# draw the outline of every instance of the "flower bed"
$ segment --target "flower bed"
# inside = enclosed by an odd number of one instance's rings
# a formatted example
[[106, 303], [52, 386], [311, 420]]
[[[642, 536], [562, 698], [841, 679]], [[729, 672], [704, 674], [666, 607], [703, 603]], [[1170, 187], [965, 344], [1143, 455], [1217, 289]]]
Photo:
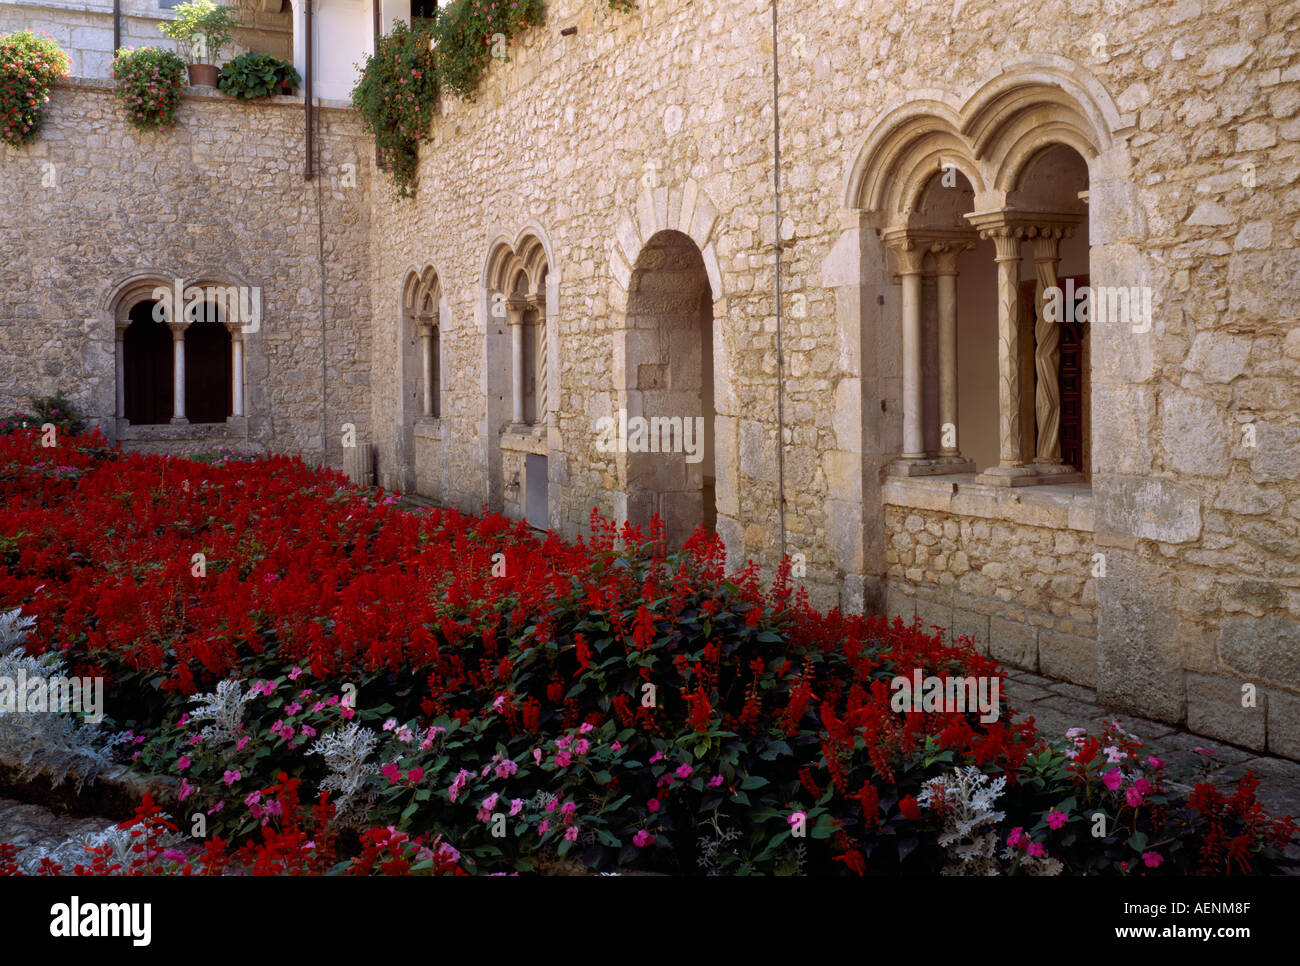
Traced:
[[[1206, 784], [1187, 800], [1172, 792], [1160, 763], [1120, 730], [1048, 741], [1003, 714], [988, 722], [976, 711], [897, 711], [890, 685], [897, 676], [999, 678], [997, 665], [969, 648], [881, 618], [818, 613], [781, 578], [764, 591], [753, 567], [725, 577], [719, 547], [698, 534], [679, 555], [666, 553], [661, 532], [644, 535], [593, 517], [591, 536], [573, 543], [535, 536], [522, 524], [443, 511], [404, 512], [391, 496], [354, 490], [338, 475], [283, 456], [204, 462], [116, 451], [93, 435], [44, 449], [31, 430], [0, 437], [0, 608], [20, 607], [37, 621], [27, 648], [57, 654], [73, 672], [105, 677], [108, 722], [139, 768], [178, 779], [173, 824], [193, 835], [143, 853], [151, 869], [217, 871], [534, 871], [565, 860], [589, 869], [632, 868], [679, 873], [1080, 872], [1269, 872], [1296, 827], [1269, 817], [1255, 802], [1252, 776], [1226, 798]], [[310, 818], [296, 803], [300, 786], [319, 802]], [[150, 811], [136, 831], [162, 822]]]

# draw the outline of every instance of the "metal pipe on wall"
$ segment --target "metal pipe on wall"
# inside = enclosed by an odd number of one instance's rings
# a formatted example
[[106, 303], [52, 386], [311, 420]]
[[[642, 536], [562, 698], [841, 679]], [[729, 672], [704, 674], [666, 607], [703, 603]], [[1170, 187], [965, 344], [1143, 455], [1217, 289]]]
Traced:
[[114, 29], [113, 52], [113, 56], [116, 57], [117, 52], [121, 47], [121, 0], [114, 0], [114, 7], [113, 12], [114, 20], [113, 25]]
[[313, 143], [314, 121], [313, 109], [314, 91], [314, 73], [313, 60], [314, 56], [313, 17], [312, 0], [302, 0], [305, 5], [305, 76], [304, 80], [305, 98], [305, 118], [306, 132], [304, 180], [311, 181], [314, 175], [314, 160]]

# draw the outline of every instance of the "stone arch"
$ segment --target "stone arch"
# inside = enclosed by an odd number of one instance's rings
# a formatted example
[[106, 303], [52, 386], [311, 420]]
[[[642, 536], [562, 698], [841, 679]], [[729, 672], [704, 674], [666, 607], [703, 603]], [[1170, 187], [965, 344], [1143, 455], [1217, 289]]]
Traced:
[[431, 264], [422, 268], [408, 267], [402, 282], [399, 303], [397, 378], [398, 390], [396, 424], [398, 486], [405, 491], [419, 491], [416, 443], [417, 425], [436, 421], [442, 414], [441, 398], [443, 386], [442, 359], [442, 338], [449, 316], [440, 275]]
[[656, 515], [664, 522], [670, 544], [679, 547], [697, 527], [716, 528], [716, 465], [713, 446], [713, 300], [702, 253], [689, 236], [673, 229], [652, 234], [633, 263], [622, 340], [626, 362], [620, 390], [625, 401], [617, 418], [602, 427], [604, 447], [621, 455], [628, 521], [645, 528]]
[[[714, 513], [717, 533], [730, 548], [742, 544], [736, 481], [738, 423], [739, 415], [728, 361], [730, 354], [726, 325], [728, 306], [715, 244], [720, 215], [717, 206], [697, 182], [689, 178], [681, 185], [642, 189], [635, 206], [617, 224], [614, 238], [608, 241], [610, 281], [609, 299], [611, 323], [614, 329], [614, 388], [612, 412], [591, 414], [593, 422], [600, 417], [617, 418], [620, 411], [631, 412], [638, 400], [630, 394], [636, 377], [638, 335], [629, 314], [635, 290], [634, 273], [652, 239], [675, 239], [678, 245], [691, 244], [697, 253], [711, 301], [712, 385], [713, 409], [711, 450], [715, 464]], [[608, 497], [617, 519], [635, 521], [643, 512], [636, 504], [635, 466], [629, 466], [627, 453], [609, 452], [616, 486]], [[593, 449], [600, 451], [599, 429], [592, 425]], [[703, 518], [703, 493], [699, 498]]]
[[489, 505], [545, 529], [550, 523], [550, 452], [558, 435], [555, 414], [558, 397], [558, 348], [559, 274], [548, 235], [538, 224], [528, 222], [511, 239], [501, 234], [490, 240], [482, 277], [484, 335], [484, 390], [487, 401], [486, 433]]
[[[130, 425], [129, 410], [138, 416], [148, 410], [147, 423], [239, 422], [242, 432], [245, 412], [245, 324], [238, 311], [244, 298], [249, 296], [247, 308], [252, 308], [250, 287], [207, 275], [182, 280], [181, 306], [188, 305], [190, 289], [202, 289], [204, 298], [186, 312], [168, 311], [166, 306], [176, 301], [177, 274], [152, 269], [136, 272], [107, 289], [100, 308], [114, 331], [115, 359], [115, 394], [113, 436]], [[169, 419], [161, 418], [161, 401], [156, 399], [144, 410], [140, 409], [141, 387], [131, 384], [138, 372], [153, 387], [146, 393], [153, 397], [156, 379], [142, 374], [145, 365], [159, 378], [165, 369], [173, 383]], [[157, 333], [143, 334], [138, 330], [143, 326], [165, 325], [171, 332], [173, 354], [170, 365], [163, 365], [159, 356], [161, 340]], [[151, 310], [146, 318], [137, 308], [142, 305], [164, 303], [162, 310]], [[256, 295], [256, 331], [261, 326], [261, 296], [259, 288]], [[219, 331], [207, 329], [208, 324], [221, 327]]]
[[970, 184], [979, 199], [987, 190], [983, 173], [968, 142], [960, 132], [961, 116], [948, 105], [936, 99], [924, 99], [907, 103], [885, 114], [867, 137], [850, 172], [845, 191], [846, 207], [883, 213], [888, 221], [903, 221], [934, 174], [952, 165]]
[[[931, 438], [961, 411], [975, 429], [981, 481], [1008, 483], [1050, 471], [1050, 458], [1034, 451], [1033, 420], [1052, 405], [1036, 403], [1035, 383], [1050, 384], [1051, 349], [1035, 354], [1036, 331], [1024, 331], [1018, 270], [1032, 261], [1042, 280], [1058, 262], [1064, 275], [1113, 275], [1125, 262], [1118, 257], [1142, 226], [1129, 167], [1127, 143], [1135, 118], [1119, 111], [1106, 89], [1086, 68], [1058, 56], [1032, 56], [962, 91], [921, 90], [888, 106], [852, 160], [843, 181], [844, 231], [823, 268], [835, 289], [842, 340], [860, 350], [860, 386], [851, 385], [837, 401], [836, 425], [852, 428], [838, 440], [841, 451], [868, 467], [890, 464], [891, 474], [912, 475], [953, 472], [953, 464], [976, 468], [966, 456]], [[837, 551], [845, 573], [864, 573], [861, 600], [881, 599], [885, 567], [883, 518], [874, 471], [859, 479], [840, 478], [829, 493], [832, 505], [861, 508], [844, 514], [855, 537]], [[1088, 180], [1073, 202], [1043, 189], [1041, 161], [1055, 144], [1084, 158]], [[934, 176], [947, 162], [964, 176], [974, 200], [954, 205], [933, 197]], [[952, 400], [982, 391], [996, 395], [996, 438], [988, 437], [986, 412]], [[876, 408], [889, 414], [877, 431], [858, 430]], [[1126, 353], [1139, 358], [1150, 346], [1128, 346]], [[967, 354], [972, 344], [996, 351]], [[1073, 251], [1067, 243], [1074, 227], [1078, 232]], [[1016, 422], [1000, 418], [1011, 411], [1021, 414]], [[850, 588], [847, 603], [856, 603], [857, 588]], [[1053, 438], [1050, 420], [1041, 438]]]

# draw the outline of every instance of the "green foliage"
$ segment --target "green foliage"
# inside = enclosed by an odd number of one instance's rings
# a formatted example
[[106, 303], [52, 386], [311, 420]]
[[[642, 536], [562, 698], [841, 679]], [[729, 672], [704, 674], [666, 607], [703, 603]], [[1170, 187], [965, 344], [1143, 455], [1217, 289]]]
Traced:
[[65, 52], [50, 38], [37, 36], [31, 30], [0, 36], [0, 142], [18, 147], [35, 140], [45, 123], [44, 104], [48, 102], [50, 89], [55, 81], [68, 73], [69, 61]]
[[[431, 20], [417, 20], [413, 26], [395, 21], [393, 33], [380, 39], [376, 53], [361, 66], [361, 78], [351, 94], [354, 108], [361, 113], [365, 128], [375, 136], [380, 165], [390, 171], [399, 197], [414, 197], [419, 144], [428, 140], [428, 125], [438, 107], [442, 88], [463, 99], [472, 99], [492, 60], [509, 61], [509, 49], [518, 33], [545, 20], [543, 0], [458, 0]], [[635, 0], [603, 0], [613, 10], [627, 12], [636, 8]]]
[[175, 7], [175, 19], [169, 22], [163, 21], [158, 28], [164, 35], [178, 42], [178, 50], [194, 64], [214, 64], [221, 51], [232, 42], [232, 29], [243, 24], [229, 7], [217, 4], [209, 0], [193, 0]]
[[186, 64], [175, 53], [158, 48], [124, 49], [119, 51], [113, 65], [114, 75], [118, 83], [116, 93], [125, 106], [128, 121], [140, 131], [174, 127], [177, 122], [177, 113], [187, 82]]
[[439, 79], [453, 94], [471, 100], [483, 75], [492, 59], [509, 61], [508, 49], [516, 35], [528, 27], [544, 22], [544, 12], [541, 0], [518, 0], [509, 4], [502, 0], [459, 0], [436, 20], [434, 28]]
[[380, 165], [388, 169], [401, 197], [414, 197], [418, 144], [428, 140], [429, 122], [438, 105], [438, 84], [433, 52], [430, 47], [435, 21], [420, 21], [413, 27], [399, 21], [394, 24], [394, 32], [379, 39], [376, 53], [368, 59], [361, 77], [352, 93], [353, 106], [362, 116], [365, 129], [375, 137]]
[[249, 100], [273, 95], [281, 81], [292, 87], [301, 83], [301, 78], [292, 65], [274, 56], [248, 52], [235, 57], [223, 66], [219, 74], [218, 89], [239, 99]]
[[48, 423], [56, 426], [60, 435], [77, 435], [85, 431], [86, 424], [75, 408], [60, 392], [52, 396], [38, 397], [28, 397], [29, 407], [28, 411], [17, 411], [0, 418], [0, 435], [5, 435], [26, 428], [38, 428]]

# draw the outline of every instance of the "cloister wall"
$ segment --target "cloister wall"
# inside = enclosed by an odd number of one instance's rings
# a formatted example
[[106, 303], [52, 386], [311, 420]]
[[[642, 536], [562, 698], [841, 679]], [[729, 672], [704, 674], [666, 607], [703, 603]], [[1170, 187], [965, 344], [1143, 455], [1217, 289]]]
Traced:
[[[1294, 296], [1300, 234], [1300, 4], [1172, 0], [1123, 5], [968, 2], [786, 2], [779, 8], [782, 223], [773, 218], [771, 26], [767, 2], [644, 0], [630, 16], [577, 0], [555, 0], [545, 25], [524, 34], [470, 103], [448, 103], [422, 153], [420, 198], [398, 203], [377, 189], [372, 282], [374, 427], [381, 471], [395, 478], [397, 339], [398, 286], [410, 267], [435, 266], [447, 295], [441, 447], [452, 498], [472, 508], [489, 499], [489, 361], [484, 266], [491, 243], [533, 229], [547, 238], [556, 290], [556, 402], [548, 430], [550, 525], [569, 535], [581, 530], [592, 507], [616, 516], [626, 512], [626, 464], [595, 447], [597, 418], [614, 414], [636, 375], [625, 371], [627, 289], [646, 241], [663, 229], [688, 233], [704, 255], [713, 295], [718, 528], [733, 557], [774, 565], [781, 549], [778, 513], [784, 496], [786, 549], [802, 555], [816, 602], [901, 611], [912, 598], [987, 618], [994, 652], [1059, 674], [1096, 685], [1104, 699], [1171, 721], [1196, 720], [1205, 733], [1300, 755], [1300, 574], [1300, 305]], [[1095, 284], [1151, 287], [1156, 311], [1150, 331], [1095, 327], [1092, 336], [1092, 488], [1067, 500], [1064, 522], [896, 506], [885, 473], [901, 442], [899, 295], [879, 234], [888, 219], [853, 198], [865, 145], [892, 118], [929, 111], [977, 142], [1020, 92], [1033, 108], [1016, 121], [1047, 144], [1061, 115], [1088, 133], [1090, 274]], [[783, 489], [779, 484], [774, 255], [780, 236], [784, 292]], [[944, 587], [958, 553], [989, 579], [962, 603]], [[934, 536], [947, 569], [903, 565], [923, 532]], [[1240, 684], [1257, 685], [1258, 704], [1242, 708]], [[1093, 554], [1105, 554], [1105, 577], [1091, 577]], [[983, 185], [986, 196], [1016, 185]]]
[[331, 107], [319, 111], [321, 183], [303, 181], [303, 107], [301, 97], [246, 103], [194, 87], [185, 97], [175, 130], [142, 133], [128, 126], [108, 81], [72, 80], [55, 87], [41, 139], [22, 150], [0, 147], [0, 407], [25, 408], [28, 396], [63, 392], [111, 437], [116, 436], [113, 296], [130, 278], [150, 275], [166, 282], [203, 280], [261, 289], [261, 328], [246, 335], [246, 425], [132, 426], [133, 445], [156, 450], [219, 444], [321, 457], [322, 384], [328, 431], [327, 461], [341, 466], [342, 423], [350, 422], [366, 437], [370, 424], [369, 227], [371, 178], [348, 176], [353, 169], [364, 171], [373, 152], [352, 112]]

